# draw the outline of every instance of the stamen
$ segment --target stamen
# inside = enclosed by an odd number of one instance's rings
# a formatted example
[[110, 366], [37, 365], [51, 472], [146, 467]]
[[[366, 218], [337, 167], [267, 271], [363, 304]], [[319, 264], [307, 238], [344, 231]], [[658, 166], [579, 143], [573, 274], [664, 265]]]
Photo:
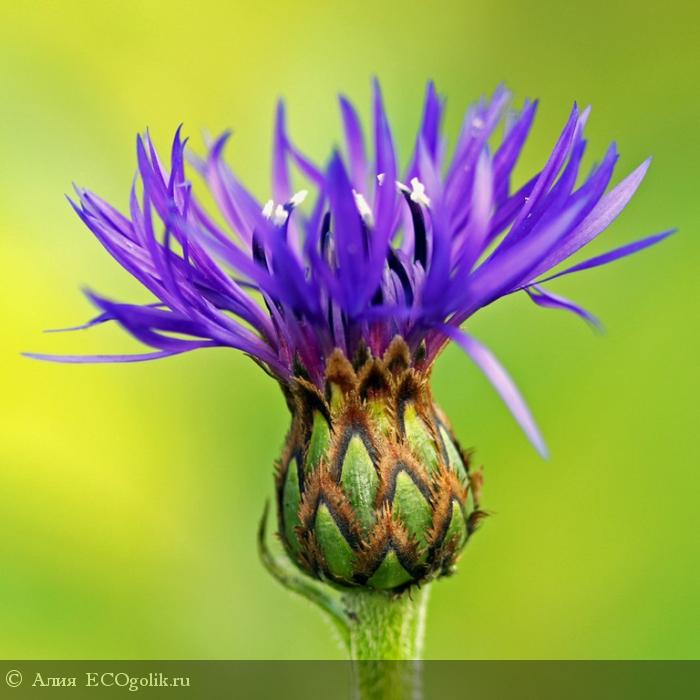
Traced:
[[425, 186], [417, 177], [413, 177], [410, 182], [412, 190], [411, 193], [411, 200], [427, 207], [430, 207], [430, 199], [425, 193]]
[[380, 186], [384, 184], [383, 183], [385, 178], [385, 173], [379, 173], [377, 176], [377, 181]]
[[421, 181], [417, 177], [413, 177], [410, 182], [411, 186], [410, 188], [403, 183], [397, 180], [396, 183], [397, 188], [402, 192], [410, 196], [411, 201], [429, 207], [431, 202], [429, 197], [425, 193], [425, 187]]
[[283, 205], [278, 204], [275, 209], [271, 219], [273, 224], [276, 226], [282, 226], [286, 221], [289, 215], [287, 211]]
[[363, 195], [355, 190], [353, 188], [353, 194], [356, 206], [361, 218], [368, 228], [372, 228], [374, 224], [374, 219], [372, 211]]
[[294, 208], [302, 204], [305, 200], [308, 194], [308, 190], [301, 190], [296, 193], [290, 198], [289, 203], [290, 208]]
[[262, 210], [262, 215], [276, 226], [282, 226], [287, 220], [289, 214], [283, 205], [279, 205], [275, 206], [274, 201], [270, 199], [267, 201]]

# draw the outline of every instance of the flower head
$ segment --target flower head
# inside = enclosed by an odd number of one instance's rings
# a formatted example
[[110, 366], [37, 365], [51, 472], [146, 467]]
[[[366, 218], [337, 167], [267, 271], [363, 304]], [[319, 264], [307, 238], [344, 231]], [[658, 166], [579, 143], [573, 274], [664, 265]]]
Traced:
[[[144, 305], [119, 302], [88, 292], [101, 314], [81, 328], [112, 320], [153, 350], [136, 356], [33, 356], [71, 362], [134, 361], [161, 358], [205, 347], [229, 346], [245, 352], [287, 387], [299, 376], [322, 390], [329, 359], [338, 348], [345, 357], [383, 357], [395, 337], [403, 339], [415, 368], [426, 372], [447, 342], [456, 341], [488, 376], [536, 447], [545, 449], [529, 412], [510, 379], [489, 350], [459, 328], [473, 314], [503, 296], [522, 291], [541, 307], [567, 310], [595, 325], [598, 321], [586, 310], [542, 286], [556, 277], [606, 264], [656, 243], [672, 232], [657, 234], [553, 273], [554, 269], [598, 236], [624, 208], [645, 176], [648, 160], [608, 191], [618, 154], [613, 144], [588, 176], [579, 183], [579, 171], [586, 144], [583, 133], [589, 110], [573, 108], [544, 166], [518, 188], [511, 188], [511, 176], [532, 125], [538, 103], [526, 101], [519, 113], [508, 113], [502, 139], [495, 144], [494, 131], [505, 115], [511, 97], [502, 88], [469, 109], [450, 157], [441, 131], [444, 103], [429, 83], [415, 147], [405, 169], [399, 163], [379, 87], [375, 82], [373, 98], [373, 147], [368, 150], [359, 118], [348, 100], [339, 99], [346, 144], [344, 155], [336, 150], [322, 169], [301, 152], [288, 137], [283, 104], [278, 105], [272, 168], [272, 198], [262, 203], [242, 185], [222, 157], [229, 133], [215, 139], [204, 158], [188, 158], [218, 206], [218, 216], [208, 214], [186, 172], [186, 142], [177, 130], [167, 165], [158, 155], [149, 134], [137, 139], [138, 183], [132, 189], [128, 213], [122, 213], [92, 192], [78, 188], [73, 208], [110, 254], [154, 295], [154, 303]], [[308, 192], [292, 190], [292, 168], [307, 182]]]

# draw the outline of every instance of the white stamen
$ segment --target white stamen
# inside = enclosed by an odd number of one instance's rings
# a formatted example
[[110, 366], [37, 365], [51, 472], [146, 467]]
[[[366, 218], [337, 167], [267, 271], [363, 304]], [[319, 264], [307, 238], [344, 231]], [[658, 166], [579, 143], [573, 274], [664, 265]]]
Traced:
[[361, 218], [368, 227], [373, 227], [374, 223], [373, 213], [366, 200], [362, 194], [353, 189], [353, 194], [356, 206]]
[[477, 116], [472, 120], [472, 124], [475, 129], [480, 129], [484, 127], [485, 123], [483, 119]]
[[306, 198], [308, 194], [308, 190], [301, 190], [293, 195], [289, 201], [289, 205], [294, 208], [302, 204]]
[[421, 181], [417, 177], [413, 177], [410, 182], [411, 187], [410, 188], [400, 181], [396, 181], [396, 185], [399, 190], [404, 193], [410, 193], [410, 199], [414, 202], [421, 204], [426, 207], [430, 207], [430, 199], [425, 192], [425, 187]]
[[413, 177], [410, 182], [412, 190], [410, 196], [411, 200], [417, 203], [422, 204], [428, 208], [430, 205], [430, 198], [425, 193], [425, 186], [417, 177]]
[[288, 213], [283, 206], [278, 204], [275, 209], [271, 219], [273, 224], [276, 226], [282, 226], [286, 221], [288, 217]]
[[288, 211], [286, 210], [284, 206], [279, 204], [275, 206], [274, 201], [271, 199], [267, 201], [262, 210], [262, 215], [276, 226], [282, 226], [286, 221], [289, 215]]
[[379, 173], [377, 176], [377, 181], [380, 186], [384, 184], [383, 183], [385, 178], [385, 173]]

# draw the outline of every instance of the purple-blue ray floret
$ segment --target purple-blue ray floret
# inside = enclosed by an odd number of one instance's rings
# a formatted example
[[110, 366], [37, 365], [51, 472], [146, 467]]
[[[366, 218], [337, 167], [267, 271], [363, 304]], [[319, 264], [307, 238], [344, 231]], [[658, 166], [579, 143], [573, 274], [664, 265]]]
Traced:
[[[201, 158], [190, 153], [178, 127], [167, 161], [160, 158], [149, 134], [137, 137], [137, 176], [124, 214], [94, 193], [78, 187], [70, 205], [111, 256], [155, 297], [149, 304], [124, 303], [86, 292], [100, 314], [72, 331], [114, 321], [150, 350], [132, 355], [69, 356], [29, 354], [36, 358], [67, 362], [131, 362], [167, 357], [206, 347], [230, 347], [243, 351], [283, 384], [300, 374], [321, 386], [327, 357], [338, 347], [351, 359], [361, 351], [380, 357], [396, 335], [405, 338], [418, 365], [428, 369], [448, 341], [456, 342], [484, 372], [539, 452], [547, 452], [542, 437], [515, 385], [490, 351], [460, 328], [480, 309], [505, 296], [522, 291], [540, 307], [568, 311], [599, 329], [601, 323], [588, 310], [542, 286], [558, 277], [609, 263], [664, 240], [672, 231], [655, 234], [562, 269], [558, 266], [590, 243], [620, 214], [639, 186], [649, 166], [649, 159], [610, 189], [618, 153], [613, 143], [587, 177], [581, 178], [580, 169], [586, 146], [584, 131], [590, 112], [575, 105], [542, 168], [513, 187], [513, 172], [532, 128], [538, 103], [526, 100], [520, 111], [513, 111], [509, 94], [503, 86], [468, 109], [450, 157], [443, 129], [445, 102], [429, 82], [413, 151], [402, 169], [379, 85], [374, 81], [371, 128], [365, 130], [355, 108], [346, 97], [339, 97], [344, 151], [333, 150], [325, 167], [317, 165], [294, 144], [288, 133], [284, 103], [278, 103], [273, 140], [271, 198], [261, 202], [240, 182], [223, 157], [229, 133], [214, 140]], [[214, 200], [218, 211], [210, 215], [202, 200]], [[500, 140], [495, 132], [502, 121], [505, 125]]]

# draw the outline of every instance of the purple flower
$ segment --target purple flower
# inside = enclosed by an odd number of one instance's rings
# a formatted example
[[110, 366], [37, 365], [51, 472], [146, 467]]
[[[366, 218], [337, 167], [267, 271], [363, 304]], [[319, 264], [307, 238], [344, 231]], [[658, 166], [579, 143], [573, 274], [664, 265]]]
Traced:
[[[453, 340], [482, 368], [540, 453], [546, 450], [532, 418], [511, 380], [488, 349], [459, 328], [472, 314], [502, 297], [522, 290], [539, 306], [567, 310], [596, 325], [595, 316], [542, 286], [557, 277], [603, 265], [659, 242], [673, 231], [657, 234], [553, 273], [554, 269], [598, 236], [623, 211], [648, 169], [648, 159], [606, 194], [618, 156], [613, 144], [585, 180], [577, 184], [586, 143], [583, 134], [589, 111], [574, 107], [544, 166], [517, 189], [511, 188], [511, 176], [534, 119], [537, 103], [526, 101], [519, 113], [507, 116], [503, 138], [495, 146], [494, 131], [506, 113], [510, 96], [502, 87], [469, 109], [450, 158], [441, 126], [445, 103], [428, 84], [422, 119], [408, 167], [400, 168], [379, 86], [375, 82], [373, 100], [373, 148], [367, 148], [361, 123], [350, 101], [339, 99], [347, 151], [333, 153], [323, 169], [298, 150], [286, 132], [284, 104], [278, 106], [272, 166], [272, 199], [261, 203], [243, 186], [222, 158], [228, 132], [214, 141], [204, 159], [188, 157], [219, 207], [217, 218], [206, 212], [185, 172], [185, 142], [176, 131], [168, 166], [160, 159], [148, 134], [137, 139], [139, 187], [133, 186], [128, 214], [121, 213], [94, 193], [79, 188], [72, 207], [109, 253], [154, 295], [154, 304], [140, 305], [114, 301], [88, 292], [101, 314], [81, 328], [112, 320], [153, 350], [138, 355], [82, 356], [31, 355], [62, 362], [125, 362], [161, 358], [201, 348], [227, 346], [247, 353], [283, 384], [299, 373], [322, 386], [326, 360], [336, 347], [352, 359], [360, 350], [379, 357], [397, 334], [405, 339], [418, 366], [428, 369], [447, 342]], [[293, 193], [292, 168], [312, 193], [310, 206], [304, 206], [308, 190]]]

